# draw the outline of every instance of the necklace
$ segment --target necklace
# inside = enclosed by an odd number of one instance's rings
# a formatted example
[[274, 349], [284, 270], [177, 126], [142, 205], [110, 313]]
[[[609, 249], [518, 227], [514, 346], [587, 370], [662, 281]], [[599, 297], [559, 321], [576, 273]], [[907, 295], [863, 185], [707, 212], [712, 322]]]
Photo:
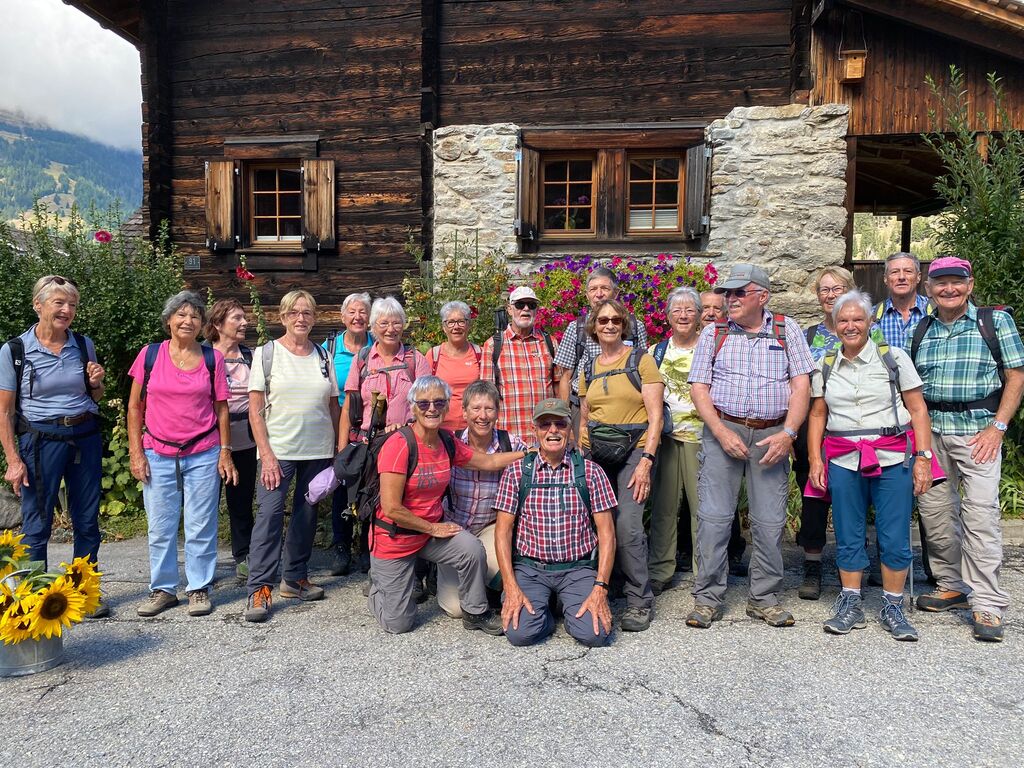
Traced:
[[179, 369], [184, 369], [188, 360], [190, 356], [188, 349], [183, 353], [179, 353], [179, 357], [175, 361], [175, 354], [172, 350], [171, 354], [172, 360], [177, 365]]

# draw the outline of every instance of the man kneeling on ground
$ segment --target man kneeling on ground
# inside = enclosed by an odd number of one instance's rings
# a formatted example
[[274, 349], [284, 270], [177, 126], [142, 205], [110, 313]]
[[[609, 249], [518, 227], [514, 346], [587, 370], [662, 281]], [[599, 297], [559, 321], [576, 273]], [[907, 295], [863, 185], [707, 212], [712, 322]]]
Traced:
[[546, 399], [537, 405], [532, 416], [540, 454], [530, 454], [508, 467], [501, 479], [493, 507], [497, 512], [495, 543], [498, 563], [504, 586], [502, 620], [506, 635], [513, 645], [524, 646], [541, 641], [553, 632], [556, 623], [548, 604], [553, 592], [561, 603], [566, 631], [579, 642], [592, 647], [606, 645], [613, 625], [608, 599], [608, 584], [615, 555], [614, 494], [603, 469], [574, 450], [567, 451], [571, 412], [564, 400]]

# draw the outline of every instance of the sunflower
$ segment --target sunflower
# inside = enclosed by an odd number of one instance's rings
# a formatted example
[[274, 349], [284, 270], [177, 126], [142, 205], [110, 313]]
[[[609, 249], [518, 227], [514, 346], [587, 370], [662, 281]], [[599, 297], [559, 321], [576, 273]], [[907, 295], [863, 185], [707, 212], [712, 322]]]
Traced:
[[102, 573], [97, 570], [96, 565], [88, 556], [75, 558], [71, 564], [62, 563], [61, 567], [65, 569], [67, 579], [72, 585], [85, 599], [85, 605], [82, 612], [87, 615], [91, 613], [98, 607], [100, 600], [100, 577]]
[[0, 579], [14, 570], [17, 563], [25, 558], [28, 552], [28, 546], [21, 543], [25, 534], [14, 535], [12, 531], [6, 530], [0, 533]]
[[15, 644], [33, 637], [31, 612], [39, 598], [37, 594], [29, 593], [20, 600], [12, 603], [0, 616], [0, 639], [6, 644]]
[[37, 639], [44, 637], [49, 638], [54, 635], [61, 636], [62, 627], [70, 627], [72, 623], [80, 622], [83, 618], [85, 598], [64, 575], [56, 579], [47, 587], [36, 593], [37, 599], [30, 612], [32, 636]]

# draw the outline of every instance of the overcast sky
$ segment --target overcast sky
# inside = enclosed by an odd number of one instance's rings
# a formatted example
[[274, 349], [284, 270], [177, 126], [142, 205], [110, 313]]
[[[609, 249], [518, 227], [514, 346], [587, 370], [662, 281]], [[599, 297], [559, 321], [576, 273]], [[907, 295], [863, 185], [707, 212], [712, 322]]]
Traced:
[[104, 29], [83, 13], [56, 0], [0, 0], [0, 108], [22, 111], [32, 117], [42, 118], [54, 128], [83, 135], [114, 146], [141, 150], [141, 96], [139, 55], [134, 46], [112, 32]]

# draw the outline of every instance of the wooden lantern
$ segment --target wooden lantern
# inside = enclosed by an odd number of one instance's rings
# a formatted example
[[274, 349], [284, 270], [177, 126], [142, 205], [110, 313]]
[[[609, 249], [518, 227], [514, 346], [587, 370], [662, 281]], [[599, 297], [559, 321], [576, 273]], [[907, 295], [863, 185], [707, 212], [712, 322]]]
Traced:
[[863, 49], [849, 49], [840, 52], [840, 68], [839, 79], [841, 83], [852, 84], [862, 83], [865, 77], [867, 50]]

